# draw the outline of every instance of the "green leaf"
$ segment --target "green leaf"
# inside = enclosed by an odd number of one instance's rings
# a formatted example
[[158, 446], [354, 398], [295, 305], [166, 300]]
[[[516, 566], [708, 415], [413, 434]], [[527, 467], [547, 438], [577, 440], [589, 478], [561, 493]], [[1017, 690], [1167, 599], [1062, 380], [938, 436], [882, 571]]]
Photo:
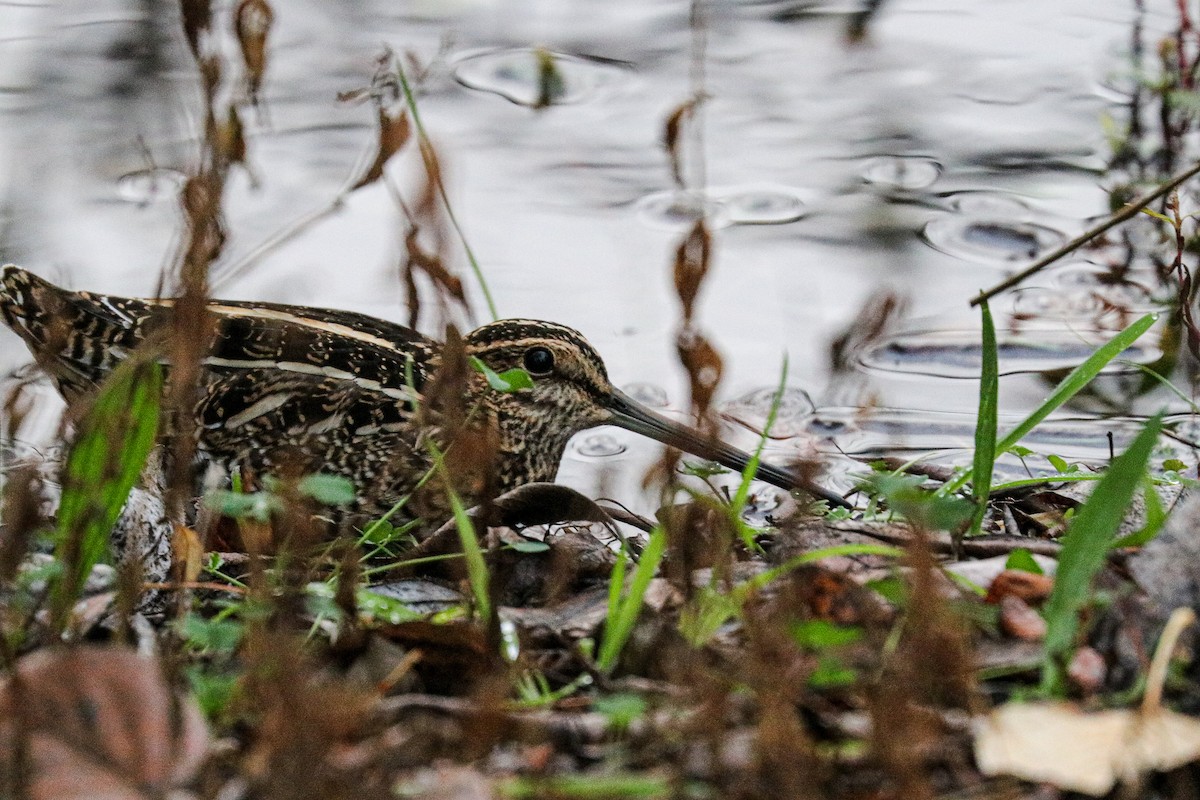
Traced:
[[680, 473], [687, 476], [703, 479], [729, 473], [730, 470], [713, 461], [692, 461], [684, 459], [679, 469]]
[[341, 476], [324, 473], [318, 473], [307, 476], [300, 480], [297, 488], [302, 493], [312, 498], [323, 505], [336, 506], [344, 506], [353, 503], [356, 498], [355, 488], [353, 482]]
[[831, 656], [824, 656], [819, 659], [817, 667], [808, 678], [808, 685], [814, 689], [843, 687], [854, 683], [858, 677], [856, 671], [846, 666], [839, 660]]
[[472, 356], [469, 360], [472, 367], [485, 376], [490, 387], [495, 390], [506, 393], [511, 393], [519, 390], [533, 388], [534, 384], [532, 378], [525, 370], [518, 368], [511, 369], [501, 373], [496, 372], [479, 358]]
[[1187, 471], [1187, 465], [1182, 461], [1178, 459], [1168, 459], [1163, 462], [1162, 466], [1163, 470], [1170, 471], [1179, 472], [1181, 473]]
[[[759, 466], [763, 450], [776, 421], [781, 401], [785, 390], [789, 367], [788, 355], [784, 353], [778, 385], [773, 395], [764, 426], [753, 453], [742, 473], [738, 487], [730, 504], [733, 517], [740, 517], [748, 500], [750, 488]], [[749, 549], [753, 550], [753, 541], [743, 541]]]
[[194, 613], [190, 613], [183, 620], [179, 627], [181, 636], [193, 647], [205, 654], [217, 653], [228, 654], [234, 652], [240, 643], [244, 630], [244, 625], [239, 621], [228, 619], [207, 619]]
[[646, 545], [635, 568], [628, 593], [622, 597], [619, 593], [623, 587], [615, 582], [624, 576], [624, 559], [619, 559], [614, 568], [610, 593], [609, 613], [599, 651], [597, 665], [602, 672], [609, 672], [616, 664], [619, 656], [634, 628], [642, 608], [645, 593], [666, 550], [666, 532], [657, 524], [651, 531]]
[[366, 588], [361, 588], [356, 591], [356, 603], [360, 613], [382, 623], [397, 624], [424, 619], [425, 615], [415, 611], [400, 600], [371, 591]]
[[627, 692], [598, 697], [593, 703], [593, 709], [607, 718], [610, 724], [618, 730], [623, 730], [636, 720], [644, 716], [648, 707], [645, 699], [640, 695]]
[[61, 632], [91, 570], [107, 553], [112, 529], [146, 462], [157, 436], [163, 381], [163, 368], [153, 360], [131, 359], [120, 364], [102, 385], [90, 408], [78, 425], [77, 434], [67, 456], [63, 474], [63, 490], [58, 512], [55, 555], [65, 567], [51, 589], [51, 617], [54, 630]]
[[1116, 541], [1113, 546], [1118, 548], [1129, 547], [1141, 547], [1153, 539], [1160, 532], [1168, 517], [1167, 511], [1152, 481], [1147, 477], [1143, 482], [1143, 496], [1145, 503], [1145, 523], [1142, 528]]
[[1006, 569], [1023, 571], [1034, 574], [1041, 575], [1045, 573], [1030, 551], [1024, 548], [1017, 548], [1011, 552], [1005, 563]]
[[993, 319], [986, 299], [980, 305], [982, 316], [981, 374], [973, 467], [972, 495], [975, 506], [970, 527], [971, 532], [977, 534], [981, 532], [991, 488], [997, 443], [999, 378], [996, 337]]
[[1150, 419], [1126, 452], [1115, 459], [1087, 501], [1073, 518], [1063, 539], [1053, 590], [1044, 610], [1048, 625], [1045, 639], [1041, 691], [1047, 694], [1060, 694], [1063, 687], [1063, 665], [1074, 646], [1078, 627], [1078, 614], [1089, 600], [1093, 579], [1102, 566], [1133, 496], [1144, 475], [1148, 461], [1162, 428], [1162, 414]]
[[[1146, 314], [1119, 333], [1099, 348], [1088, 358], [1061, 380], [1049, 397], [998, 442], [996, 446], [996, 453], [1016, 452], [1020, 455], [1027, 455], [1029, 451], [1018, 452], [1014, 448], [1020, 440], [1049, 415], [1067, 402], [1092, 381], [1111, 361], [1122, 353], [1155, 324], [1158, 317], [1154, 314]], [[972, 471], [968, 470], [942, 486], [941, 493], [950, 493], [962, 487], [972, 476]]]
[[668, 776], [652, 773], [619, 773], [615, 774], [586, 774], [539, 777], [520, 777], [501, 779], [496, 783], [495, 789], [504, 800], [540, 800], [544, 798], [558, 798], [562, 800], [652, 800], [665, 799], [676, 795], [672, 779]]
[[945, 496], [921, 488], [928, 480], [921, 476], [893, 475], [873, 475], [869, 481], [872, 491], [886, 499], [889, 507], [902, 515], [913, 524], [930, 530], [955, 531], [972, 516], [975, 507], [967, 501], [955, 496]]
[[1056, 455], [1051, 454], [1046, 456], [1047, 459], [1056, 470], [1058, 473], [1066, 473], [1071, 471], [1070, 466], [1064, 459]]
[[545, 552], [550, 550], [550, 545], [545, 542], [530, 540], [521, 540], [510, 543], [508, 547], [512, 550], [523, 553], [538, 553]]
[[205, 495], [204, 503], [207, 508], [224, 516], [236, 519], [251, 519], [263, 522], [268, 521], [273, 514], [282, 511], [282, 504], [278, 497], [266, 492], [242, 493], [223, 490], [214, 490]]
[[866, 582], [866, 587], [877, 593], [886, 601], [898, 607], [904, 607], [907, 603], [909, 592], [909, 586], [904, 580], [896, 576], [889, 576]]
[[820, 619], [815, 619], [796, 623], [791, 628], [791, 635], [799, 646], [808, 650], [817, 651], [852, 644], [862, 639], [863, 633], [860, 627], [839, 625]]
[[211, 720], [219, 717], [230, 704], [239, 685], [239, 679], [237, 675], [217, 672], [206, 668], [202, 665], [193, 665], [185, 668], [185, 674], [192, 693], [205, 716]]

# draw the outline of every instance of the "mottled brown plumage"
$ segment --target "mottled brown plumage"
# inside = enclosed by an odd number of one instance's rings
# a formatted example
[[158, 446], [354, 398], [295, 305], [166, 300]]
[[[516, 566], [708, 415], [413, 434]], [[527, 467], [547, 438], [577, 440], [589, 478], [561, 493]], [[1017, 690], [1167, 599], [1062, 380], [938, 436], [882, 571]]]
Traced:
[[[200, 398], [194, 410], [200, 452], [224, 466], [241, 465], [262, 473], [285, 468], [336, 473], [355, 482], [364, 512], [378, 513], [409, 492], [432, 465], [424, 435], [446, 447], [440, 426], [418, 410], [440, 367], [442, 347], [414, 330], [356, 313], [268, 303], [214, 301], [208, 306], [216, 325], [215, 345], [205, 360]], [[463, 351], [499, 373], [521, 367], [533, 377], [533, 387], [509, 393], [492, 390], [481, 372], [467, 369], [460, 387], [469, 429], [489, 431], [496, 450], [491, 489], [504, 491], [529, 482], [553, 480], [568, 440], [575, 432], [604, 423], [622, 426], [736, 469], [744, 468], [749, 456], [644, 409], [611, 385], [601, 358], [579, 332], [550, 322], [517, 319], [493, 322], [466, 334]], [[164, 325], [173, 303], [66, 291], [10, 264], [0, 271], [0, 311], [8, 325], [22, 337], [68, 401], [90, 390], [118, 363]], [[842, 499], [781, 469], [762, 464], [758, 477], [781, 486], [804, 488], [836, 504]]]

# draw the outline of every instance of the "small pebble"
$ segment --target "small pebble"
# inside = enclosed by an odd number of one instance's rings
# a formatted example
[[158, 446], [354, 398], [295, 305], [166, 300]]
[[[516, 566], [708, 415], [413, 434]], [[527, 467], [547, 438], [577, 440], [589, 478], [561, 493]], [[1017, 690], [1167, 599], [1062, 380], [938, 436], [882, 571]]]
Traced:
[[1107, 673], [1107, 666], [1103, 658], [1098, 651], [1087, 645], [1078, 649], [1068, 665], [1067, 674], [1068, 681], [1078, 691], [1085, 696], [1094, 695], [1103, 688]]
[[1024, 600], [1017, 596], [1009, 594], [1003, 597], [999, 602], [1000, 610], [999, 624], [1002, 631], [1008, 636], [1024, 641], [1040, 641], [1046, 636], [1047, 624], [1044, 618]]
[[1052, 577], [1019, 570], [1008, 569], [1000, 573], [989, 586], [985, 601], [990, 604], [999, 604], [1004, 598], [1012, 596], [1034, 605], [1039, 604], [1049, 597], [1055, 583]]

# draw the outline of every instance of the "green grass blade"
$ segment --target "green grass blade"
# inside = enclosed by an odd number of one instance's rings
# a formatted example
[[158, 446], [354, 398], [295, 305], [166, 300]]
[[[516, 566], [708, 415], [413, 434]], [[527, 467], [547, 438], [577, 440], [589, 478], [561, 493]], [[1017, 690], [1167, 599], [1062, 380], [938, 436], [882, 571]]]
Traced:
[[106, 555], [113, 526], [144, 466], [157, 437], [163, 380], [162, 367], [153, 361], [130, 360], [119, 366], [102, 386], [90, 409], [80, 422], [64, 468], [62, 496], [57, 516], [56, 555], [63, 568], [51, 591], [51, 617], [54, 630], [61, 632], [92, 568]]
[[999, 379], [996, 337], [994, 323], [987, 300], [980, 304], [982, 319], [982, 356], [978, 414], [975, 436], [975, 448], [972, 473], [972, 494], [976, 504], [970, 527], [971, 533], [978, 534], [981, 530], [991, 486], [997, 444], [998, 410], [998, 389]]
[[445, 489], [451, 508], [468, 572], [468, 580], [479, 617], [485, 621], [490, 621], [492, 613], [490, 591], [490, 578], [485, 558], [473, 523], [468, 514], [460, 496], [454, 489], [446, 466], [443, 452], [430, 440], [428, 445], [434, 464], [434, 469], [445, 484]]
[[[1064, 377], [1047, 399], [997, 443], [995, 453], [999, 456], [1015, 445], [1045, 418], [1063, 405], [1095, 378], [1109, 363], [1128, 348], [1158, 320], [1157, 314], [1148, 314], [1133, 323], [1095, 351], [1090, 357]], [[946, 484], [940, 492], [947, 493], [961, 488], [972, 476], [972, 472], [968, 470]]]
[[[662, 526], [654, 526], [633, 575], [628, 593], [616, 603], [615, 613], [611, 612], [614, 604], [610, 603], [610, 610], [596, 664], [601, 671], [608, 672], [614, 667], [623, 648], [633, 630], [641, 611], [646, 590], [661, 561], [666, 549], [666, 534]], [[614, 579], [619, 570], [614, 567]]]
[[750, 487], [759, 466], [764, 448], [777, 418], [783, 395], [786, 389], [786, 384], [789, 368], [788, 356], [785, 351], [782, 363], [779, 382], [776, 391], [773, 396], [765, 423], [755, 449], [748, 463], [742, 472], [741, 480], [730, 505], [735, 516], [739, 519], [749, 496]]
[[1135, 492], [1142, 481], [1150, 455], [1157, 442], [1162, 425], [1162, 414], [1150, 419], [1126, 452], [1115, 459], [1087, 501], [1075, 516], [1064, 538], [1053, 589], [1044, 611], [1048, 623], [1043, 664], [1041, 691], [1050, 694], [1061, 693], [1063, 680], [1063, 663], [1074, 645], [1078, 628], [1078, 613], [1088, 601], [1094, 577], [1101, 568]]
[[447, 492], [467, 566], [468, 578], [472, 593], [480, 618], [485, 621], [491, 619], [491, 608], [488, 570], [474, 526], [460, 498], [455, 490], [447, 485]]
[[1158, 320], [1157, 314], [1147, 314], [1133, 323], [1095, 351], [1088, 359], [1073, 370], [1058, 384], [1051, 395], [997, 444], [997, 452], [1001, 453], [1016, 444], [1047, 416], [1062, 406], [1096, 377], [1110, 362], [1127, 349]]

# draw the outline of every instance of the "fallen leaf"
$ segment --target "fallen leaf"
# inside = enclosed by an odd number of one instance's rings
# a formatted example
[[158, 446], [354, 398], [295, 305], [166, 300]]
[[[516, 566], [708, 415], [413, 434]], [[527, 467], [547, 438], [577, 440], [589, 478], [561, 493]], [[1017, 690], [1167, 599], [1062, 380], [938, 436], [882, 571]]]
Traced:
[[[30, 800], [138, 800], [161, 796], [167, 790], [188, 780], [195, 772], [207, 750], [207, 728], [196, 704], [189, 698], [178, 698], [164, 679], [157, 663], [128, 650], [87, 646], [60, 649], [44, 649], [19, 660], [15, 675], [0, 684], [0, 761], [6, 768], [13, 763], [14, 752], [23, 748], [26, 755], [25, 789]], [[3, 775], [3, 786], [16, 778]]]
[[986, 775], [1005, 774], [1032, 781], [1050, 783], [1059, 788], [1100, 797], [1112, 790], [1118, 781], [1131, 781], [1145, 772], [1170, 770], [1200, 758], [1200, 720], [1157, 707], [1147, 712], [1132, 710], [1111, 710], [1088, 713], [1068, 703], [1008, 703], [978, 722], [975, 729], [975, 758], [980, 771]]

